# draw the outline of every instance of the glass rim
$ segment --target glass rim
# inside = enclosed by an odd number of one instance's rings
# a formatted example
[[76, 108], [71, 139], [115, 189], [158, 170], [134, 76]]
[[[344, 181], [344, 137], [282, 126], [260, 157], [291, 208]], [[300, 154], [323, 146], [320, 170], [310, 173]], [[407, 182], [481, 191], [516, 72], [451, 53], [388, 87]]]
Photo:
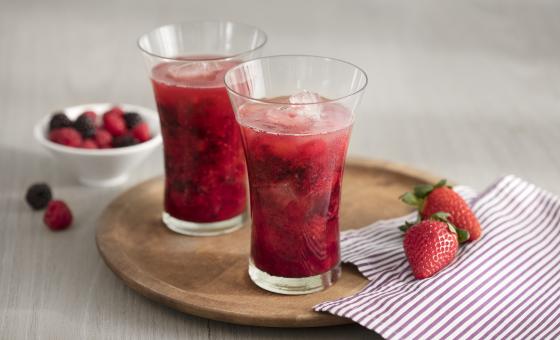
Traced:
[[243, 67], [246, 64], [257, 62], [264, 59], [300, 57], [316, 59], [320, 59], [328, 61], [332, 61], [345, 64], [355, 68], [364, 76], [364, 80], [363, 85], [356, 90], [350, 93], [337, 98], [330, 99], [316, 102], [304, 103], [293, 103], [288, 104], [284, 103], [282, 105], [298, 106], [309, 105], [313, 105], [336, 102], [340, 101], [358, 94], [364, 91], [368, 84], [368, 78], [367, 74], [363, 69], [352, 63], [344, 60], [335, 58], [315, 55], [297, 54], [284, 54], [282, 55], [278, 55], [259, 57], [241, 63], [228, 70], [224, 76], [224, 83], [227, 90], [236, 95], [254, 102], [269, 104], [282, 104], [273, 100], [256, 98], [242, 94], [232, 88], [228, 83], [229, 76], [239, 68]]
[[[144, 53], [150, 56], [165, 60], [174, 61], [191, 61], [195, 62], [214, 61], [228, 61], [240, 57], [240, 56], [254, 52], [264, 47], [268, 40], [267, 34], [262, 30], [256, 26], [234, 21], [226, 20], [195, 20], [191, 21], [187, 21], [163, 25], [156, 27], [137, 38], [137, 47]], [[262, 42], [252, 49], [245, 50], [242, 52], [222, 57], [208, 58], [200, 58], [178, 57], [168, 57], [146, 50], [141, 44], [141, 40], [145, 37], [156, 31], [166, 27], [171, 27], [175, 26], [178, 27], [191, 24], [204, 24], [207, 23], [214, 24], [223, 23], [227, 23], [242, 26], [253, 29], [257, 32], [262, 35], [263, 39]]]

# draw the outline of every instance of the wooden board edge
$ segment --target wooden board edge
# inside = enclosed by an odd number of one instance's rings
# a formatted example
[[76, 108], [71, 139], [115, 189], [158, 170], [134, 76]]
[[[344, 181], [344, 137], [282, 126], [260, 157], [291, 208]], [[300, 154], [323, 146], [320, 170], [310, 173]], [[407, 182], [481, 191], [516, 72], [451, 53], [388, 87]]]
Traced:
[[[102, 239], [107, 225], [104, 221], [109, 218], [109, 207], [114, 204], [120, 204], [121, 199], [138, 188], [151, 182], [161, 180], [161, 175], [139, 183], [120, 194], [106, 207], [97, 224], [95, 239], [97, 248], [103, 260], [115, 275], [124, 281], [125, 285], [148, 299], [161, 303], [169, 307], [185, 313], [218, 321], [241, 325], [278, 328], [306, 328], [336, 326], [355, 323], [352, 320], [323, 312], [314, 312], [310, 315], [318, 314], [310, 318], [267, 318], [255, 319], [254, 315], [244, 314], [229, 315], [220, 310], [202, 309], [196, 305], [183, 300], [179, 303], [179, 297], [166, 295], [145, 283], [141, 284], [131, 278], [140, 273], [155, 285], [166, 285], [173, 289], [174, 287], [168, 285], [161, 281], [156, 279], [136, 268], [126, 265], [119, 268], [114, 263], [126, 263], [126, 254], [119, 251], [118, 258], [107, 259]], [[406, 165], [382, 160], [369, 159], [353, 156], [347, 158], [346, 165], [368, 168], [380, 168], [387, 171], [400, 173], [409, 177], [427, 179], [431, 182], [438, 182], [438, 178], [426, 172], [410, 168]], [[128, 270], [121, 270], [124, 266]]]

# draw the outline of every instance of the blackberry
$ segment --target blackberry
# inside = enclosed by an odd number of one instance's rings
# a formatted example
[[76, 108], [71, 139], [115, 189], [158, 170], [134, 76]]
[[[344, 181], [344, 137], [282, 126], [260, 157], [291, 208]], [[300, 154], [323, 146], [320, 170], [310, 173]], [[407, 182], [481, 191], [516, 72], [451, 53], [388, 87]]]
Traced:
[[96, 131], [95, 126], [95, 124], [88, 115], [84, 114], [81, 114], [76, 120], [73, 125], [74, 128], [81, 134], [83, 138], [90, 138], [94, 137]]
[[115, 148], [131, 146], [139, 143], [138, 142], [134, 137], [133, 137], [129, 135], [125, 135], [123, 136], [115, 137], [112, 142], [112, 146]]
[[124, 117], [126, 124], [127, 129], [131, 129], [138, 124], [142, 122], [142, 118], [141, 117], [138, 113], [134, 112], [126, 112], [125, 114], [124, 112]]
[[31, 207], [31, 208], [35, 210], [39, 210], [45, 208], [48, 204], [52, 198], [51, 188], [45, 183], [36, 183], [31, 186], [27, 191], [25, 198], [27, 202]]
[[68, 127], [72, 127], [72, 122], [66, 115], [66, 114], [60, 111], [54, 112], [49, 123], [49, 132], [56, 129]]

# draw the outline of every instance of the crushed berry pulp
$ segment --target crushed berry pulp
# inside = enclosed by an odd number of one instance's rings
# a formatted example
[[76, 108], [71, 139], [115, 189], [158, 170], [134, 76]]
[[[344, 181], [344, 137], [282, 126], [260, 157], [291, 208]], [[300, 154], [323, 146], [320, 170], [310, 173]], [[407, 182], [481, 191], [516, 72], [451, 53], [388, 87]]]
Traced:
[[159, 114], [164, 147], [165, 175], [164, 210], [173, 217], [185, 221], [205, 223], [226, 220], [242, 214], [246, 207], [246, 168], [240, 132], [223, 81], [224, 74], [230, 68], [239, 63], [231, 61], [194, 61], [176, 61], [158, 64], [152, 70], [152, 82]]
[[[246, 153], [249, 178], [252, 224], [251, 258], [255, 266], [270, 275], [291, 278], [300, 278], [322, 274], [334, 268], [340, 261], [339, 232], [339, 209], [344, 165], [353, 118], [351, 112], [341, 104], [322, 104], [320, 119], [304, 112], [300, 114], [286, 111], [299, 109], [288, 106], [248, 103], [239, 108], [238, 120], [240, 124]], [[282, 102], [285, 98], [281, 97], [274, 102]]]

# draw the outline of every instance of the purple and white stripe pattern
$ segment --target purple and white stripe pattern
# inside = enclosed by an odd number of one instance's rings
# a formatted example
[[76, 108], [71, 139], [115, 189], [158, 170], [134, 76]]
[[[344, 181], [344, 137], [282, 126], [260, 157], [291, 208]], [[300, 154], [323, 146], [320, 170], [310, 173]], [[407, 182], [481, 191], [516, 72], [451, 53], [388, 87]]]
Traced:
[[390, 220], [380, 221], [365, 228], [343, 232], [341, 240], [343, 262], [354, 263], [371, 282], [357, 295], [318, 304], [315, 309], [351, 319], [389, 339], [560, 339], [560, 198], [514, 176], [508, 176], [498, 181], [478, 197], [471, 189], [464, 187], [455, 188], [471, 205], [483, 228], [483, 235], [478, 241], [461, 246], [454, 262], [433, 277], [422, 280], [414, 280], [402, 248], [402, 236], [397, 227], [405, 221], [415, 219], [414, 214]]

